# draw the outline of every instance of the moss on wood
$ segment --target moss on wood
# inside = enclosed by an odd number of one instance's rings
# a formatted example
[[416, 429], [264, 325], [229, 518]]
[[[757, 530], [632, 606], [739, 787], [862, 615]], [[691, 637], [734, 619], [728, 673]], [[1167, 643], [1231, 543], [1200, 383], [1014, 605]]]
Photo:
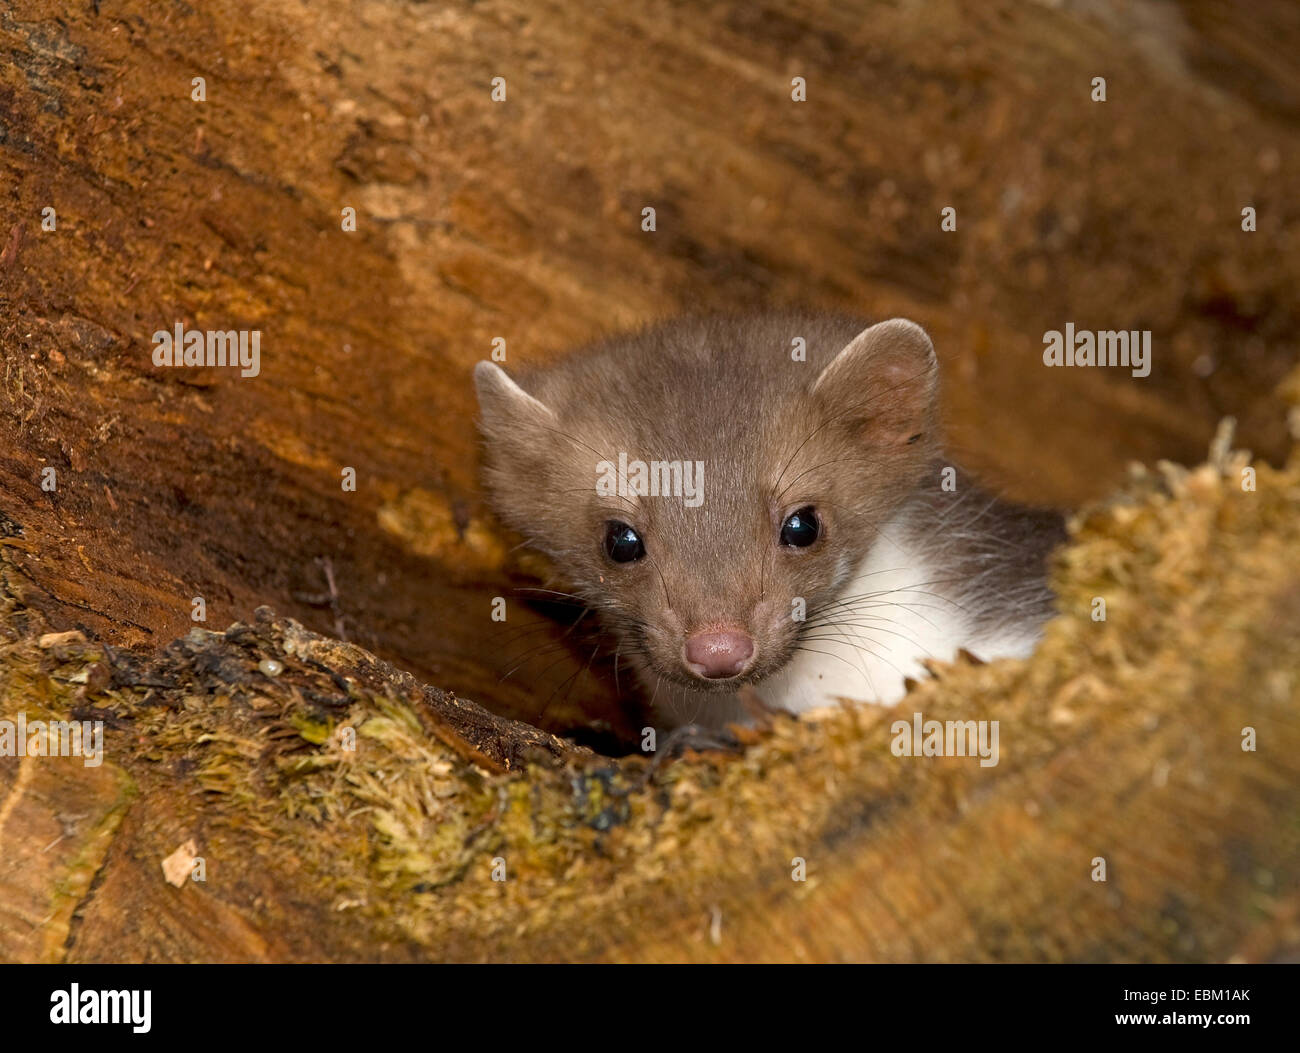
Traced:
[[[76, 759], [30, 758], [4, 766], [0, 835], [7, 846], [36, 844], [53, 823], [68, 826], [47, 868], [17, 871], [11, 846], [6, 879], [50, 907], [43, 919], [0, 907], [0, 946], [7, 957], [189, 959], [727, 959], [1018, 960], [1263, 958], [1293, 945], [1300, 844], [1300, 457], [1278, 471], [1258, 464], [1255, 490], [1241, 487], [1248, 455], [1231, 451], [1224, 433], [1204, 466], [1136, 471], [1124, 492], [1079, 516], [1055, 570], [1062, 611], [1032, 660], [941, 666], [894, 708], [833, 711], [742, 733], [743, 750], [693, 752], [661, 764], [600, 756], [416, 682], [356, 646], [322, 637], [266, 610], [220, 634], [197, 629], [149, 659], [71, 633], [45, 634], [10, 573], [4, 581], [3, 714], [105, 720], [107, 761], [99, 772]], [[972, 758], [899, 758], [890, 751], [893, 720], [999, 720], [1000, 763], [985, 768]], [[193, 838], [207, 875], [178, 889], [164, 883], [161, 860]], [[69, 816], [37, 791], [59, 783], [88, 814]], [[808, 881], [791, 880], [795, 858], [806, 860]], [[1097, 856], [1106, 859], [1107, 881], [1091, 880]], [[1254, 728], [1257, 750], [1243, 751], [1243, 728]], [[1092, 620], [1095, 597], [1106, 599], [1106, 620]]]

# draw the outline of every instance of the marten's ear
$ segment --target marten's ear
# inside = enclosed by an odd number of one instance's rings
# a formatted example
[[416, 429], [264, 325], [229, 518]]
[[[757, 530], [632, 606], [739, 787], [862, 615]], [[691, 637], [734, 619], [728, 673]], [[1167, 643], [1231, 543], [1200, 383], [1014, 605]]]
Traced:
[[484, 432], [489, 437], [513, 434], [539, 427], [552, 428], [556, 425], [553, 412], [536, 398], [523, 390], [506, 372], [493, 362], [482, 360], [475, 366], [474, 377]]
[[920, 325], [905, 319], [891, 319], [865, 329], [846, 345], [823, 370], [812, 388], [813, 397], [823, 405], [826, 415], [878, 442], [890, 445], [913, 443], [933, 431], [937, 402], [938, 366], [932, 342]]

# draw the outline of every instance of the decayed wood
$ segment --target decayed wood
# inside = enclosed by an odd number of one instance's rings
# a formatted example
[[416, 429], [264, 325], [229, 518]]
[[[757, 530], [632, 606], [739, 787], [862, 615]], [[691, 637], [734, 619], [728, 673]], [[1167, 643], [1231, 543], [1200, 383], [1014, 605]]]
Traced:
[[[740, 752], [691, 751], [667, 762], [599, 757], [420, 685], [354, 646], [318, 636], [269, 612], [220, 634], [197, 630], [148, 659], [70, 634], [41, 634], [5, 561], [7, 645], [0, 652], [2, 715], [96, 717], [108, 723], [105, 764], [88, 770], [81, 759], [30, 757], [0, 769], [0, 956], [44, 960], [1257, 960], [1292, 954], [1300, 944], [1296, 892], [1300, 866], [1300, 657], [1300, 456], [1284, 474], [1260, 467], [1255, 491], [1241, 487], [1246, 458], [1219, 450], [1213, 465], [1138, 479], [1126, 498], [1081, 520], [1057, 567], [1062, 613], [1030, 661], [944, 666], [891, 710], [866, 707], [741, 732]], [[899, 756], [896, 720], [997, 720], [997, 764], [970, 757]], [[202, 867], [178, 888], [165, 881], [163, 861], [179, 850]], [[1092, 620], [1096, 596], [1107, 600], [1106, 620]]]
[[[602, 668], [514, 590], [541, 580], [492, 526], [477, 495], [470, 369], [503, 336], [511, 362], [539, 361], [600, 332], [680, 310], [800, 303], [922, 320], [941, 348], [955, 448], [1019, 496], [1073, 503], [1112, 491], [1128, 458], [1196, 460], [1223, 411], [1241, 418], [1243, 442], [1276, 462], [1288, 447], [1274, 384], [1291, 362], [1297, 321], [1297, 64], [1288, 5], [1252, 4], [1251, 21], [1224, 22], [1209, 3], [1079, 13], [1008, 2], [865, 9], [810, 0], [768, 5], [431, 4], [258, 6], [224, 0], [196, 7], [19, 0], [0, 9], [0, 691], [4, 712], [107, 720], [107, 761], [92, 769], [75, 758], [0, 760], [0, 956], [17, 960], [1215, 958], [1273, 956], [1296, 944], [1296, 475], [1262, 472], [1254, 495], [1205, 471], [1090, 520], [1061, 572], [1064, 617], [1033, 664], [950, 670], [901, 708], [1002, 721], [1000, 766], [894, 758], [887, 715], [874, 711], [778, 725], [739, 755], [711, 753], [657, 766], [612, 760], [483, 711], [630, 741], [640, 725]], [[1141, 384], [1108, 371], [1042, 371], [1041, 333], [1065, 324], [1152, 328], [1158, 369]], [[263, 332], [261, 376], [154, 368], [149, 336], [176, 323]], [[206, 882], [167, 885], [160, 862], [193, 840]], [[496, 595], [512, 597], [508, 636], [488, 618]], [[1087, 618], [1094, 595], [1111, 601], [1106, 624]], [[808, 78], [809, 103], [789, 101], [794, 75]], [[958, 233], [940, 233], [938, 212], [956, 206]], [[1108, 76], [1108, 103], [1088, 99], [1096, 75]], [[1258, 208], [1259, 231], [1240, 231], [1244, 204]], [[790, 881], [793, 857], [807, 859], [809, 882]], [[1088, 878], [1095, 856], [1109, 861], [1107, 883]], [[1245, 725], [1259, 731], [1258, 752], [1240, 750]], [[496, 75], [507, 78], [507, 103], [489, 100]], [[189, 636], [196, 595], [208, 620]]]
[[[478, 494], [470, 369], [503, 336], [510, 362], [535, 362], [589, 337], [676, 311], [796, 303], [918, 318], [932, 330], [943, 359], [955, 448], [1021, 497], [1072, 503], [1109, 492], [1129, 458], [1195, 460], [1223, 412], [1239, 417], [1244, 444], [1275, 459], [1285, 447], [1273, 390], [1300, 322], [1296, 207], [1287, 174], [1297, 168], [1297, 42], [1288, 4], [1251, 4], [1250, 19], [1226, 21], [1198, 2], [1090, 15], [1025, 3], [848, 6], [813, 0], [753, 5], [502, 3], [447, 8], [420, 3], [275, 5], [225, 0], [164, 10], [142, 0], [85, 5], [19, 0], [0, 10], [0, 404], [0, 505], [27, 531], [19, 565], [52, 620], [156, 648], [189, 629], [192, 598], [205, 597], [213, 627], [248, 618], [263, 603], [334, 636], [339, 619], [350, 638], [432, 682], [553, 728], [602, 718], [629, 734], [602, 662], [583, 676], [590, 650], [529, 656], [548, 623], [519, 602], [521, 574], [487, 524]], [[1156, 372], [1142, 383], [1108, 370], [1043, 370], [1041, 333], [1069, 322], [1154, 329]], [[262, 331], [261, 375], [154, 368], [150, 335], [175, 324]], [[486, 615], [495, 595], [515, 600], [508, 640]], [[1244, 203], [1259, 209], [1258, 233], [1239, 230]], [[957, 207], [958, 232], [940, 232], [939, 209]], [[1107, 103], [1089, 99], [1095, 75], [1110, 77]], [[789, 100], [794, 75], [808, 80], [808, 103]], [[658, 209], [655, 234], [639, 229], [644, 206]], [[492, 77], [506, 77], [507, 102], [491, 102]], [[340, 491], [343, 467], [358, 470], [357, 492]], [[44, 467], [57, 469], [58, 491], [39, 489]], [[357, 209], [357, 231], [342, 231], [342, 208]], [[338, 594], [331, 602], [321, 561], [328, 558]], [[205, 78], [206, 102], [192, 101], [192, 78]]]

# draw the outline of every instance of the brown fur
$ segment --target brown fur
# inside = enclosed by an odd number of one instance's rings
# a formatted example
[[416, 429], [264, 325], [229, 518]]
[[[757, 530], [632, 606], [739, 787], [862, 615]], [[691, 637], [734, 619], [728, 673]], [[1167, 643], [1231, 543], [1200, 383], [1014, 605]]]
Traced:
[[[1059, 532], [1059, 520], [1041, 520], [970, 490], [939, 508], [937, 464], [937, 363], [927, 337], [912, 323], [887, 322], [860, 340], [867, 323], [840, 316], [765, 315], [682, 319], [577, 351], [552, 368], [516, 377], [526, 396], [486, 363], [476, 371], [487, 451], [486, 480], [499, 515], [560, 567], [577, 595], [592, 607], [652, 688], [661, 679], [699, 691], [735, 691], [736, 682], [703, 682], [682, 663], [682, 641], [690, 632], [732, 626], [746, 629], [755, 641], [756, 661], [744, 680], [756, 681], [782, 667], [797, 644], [800, 627], [790, 616], [792, 598], [804, 597], [810, 614], [835, 596], [877, 538], [880, 526], [903, 506], [917, 505], [916, 528], [924, 534], [926, 518], [942, 515], [955, 537], [951, 563], [962, 576], [984, 578], [990, 592], [1006, 597], [1008, 608], [987, 617], [1010, 617], [1026, 603], [1046, 611], [1041, 558]], [[616, 461], [621, 451], [630, 459], [703, 461], [704, 503], [696, 509], [670, 497], [601, 497], [596, 493], [597, 461]], [[785, 548], [777, 541], [783, 517], [806, 504], [815, 507], [823, 523], [820, 540], [808, 549]], [[641, 533], [648, 556], [638, 563], [616, 564], [602, 550], [608, 520], [626, 521]], [[791, 360], [793, 338], [807, 341], [807, 362]], [[1011, 578], [1025, 586], [1014, 598], [1006, 587]], [[960, 529], [978, 518], [975, 532]]]

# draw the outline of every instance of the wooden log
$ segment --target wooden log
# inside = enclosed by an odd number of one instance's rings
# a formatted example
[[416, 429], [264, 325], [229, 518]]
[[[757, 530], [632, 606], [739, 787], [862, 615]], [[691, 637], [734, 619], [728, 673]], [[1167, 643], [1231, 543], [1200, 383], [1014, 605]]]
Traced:
[[[1292, 954], [1300, 943], [1295, 888], [1300, 869], [1300, 659], [1300, 455], [1284, 473], [1260, 466], [1256, 491], [1241, 488], [1245, 457], [1220, 450], [1214, 464], [1137, 478], [1126, 498], [1084, 517], [1057, 565], [1062, 612], [1032, 660], [943, 666], [895, 707], [839, 711], [740, 733], [744, 749], [643, 757], [604, 758], [417, 683], [355, 646], [319, 636], [266, 610], [220, 634], [196, 629], [150, 660], [68, 633], [40, 636], [4, 561], [7, 643], [0, 653], [4, 718], [103, 719], [108, 726], [103, 766], [87, 768], [84, 757], [28, 757], [0, 768], [0, 957], [70, 961], [559, 960], [692, 961], [1257, 960]], [[980, 757], [908, 755], [901, 732], [920, 722], [996, 721], [996, 749]], [[178, 855], [179, 888], [163, 880]], [[1106, 600], [1106, 620], [1093, 620], [1097, 596]]]
[[[801, 0], [775, 5], [493, 3], [462, 9], [419, 4], [204, 5], [17, 0], [0, 8], [0, 625], [3, 714], [107, 720], [106, 759], [0, 759], [0, 956], [15, 960], [1215, 958], [1272, 956], [1295, 944], [1295, 672], [1294, 463], [1244, 496], [1216, 469], [1156, 486], [1088, 522], [1060, 572], [1065, 615], [1034, 662], [952, 670], [903, 704], [938, 720], [972, 713], [1002, 721], [1006, 754], [998, 767], [894, 758], [889, 713], [841, 714], [811, 726], [783, 722], [740, 754], [696, 756], [655, 768], [577, 748], [556, 729], [601, 746], [638, 739], [636, 708], [521, 588], [545, 579], [490, 522], [478, 495], [470, 368], [503, 336], [510, 362], [540, 362], [578, 341], [668, 313], [797, 303], [922, 320], [943, 353], [953, 446], [1016, 495], [1073, 504], [1112, 492], [1128, 459], [1196, 461], [1224, 410], [1240, 417], [1243, 441], [1276, 465], [1290, 447], [1275, 383], [1292, 363], [1300, 260], [1289, 174], [1298, 162], [1296, 26], [1281, 1], [1229, 22], [1200, 2], [1096, 15], [1007, 2], [894, 7]], [[1157, 333], [1157, 369], [1149, 380], [1041, 367], [1041, 334], [1068, 321], [1104, 327], [1130, 322]], [[260, 375], [155, 367], [150, 336], [175, 325], [262, 333]], [[160, 863], [192, 840], [208, 880], [168, 886]], [[508, 637], [488, 619], [494, 596], [511, 598]], [[210, 626], [245, 627], [190, 637], [198, 597]], [[1111, 600], [1106, 624], [1087, 618], [1095, 595]], [[1106, 884], [1088, 879], [1095, 856], [1111, 862]], [[808, 79], [808, 103], [790, 100], [793, 76]], [[1105, 74], [1109, 101], [1090, 99], [1092, 77]], [[1239, 749], [1246, 724], [1260, 732], [1255, 754]], [[789, 880], [795, 856], [807, 859], [810, 882]], [[1258, 209], [1259, 230], [1241, 231], [1242, 206]]]
[[[942, 355], [955, 449], [1021, 497], [1074, 504], [1109, 492], [1129, 459], [1198, 459], [1222, 412], [1238, 416], [1245, 444], [1276, 461], [1286, 447], [1274, 390], [1300, 319], [1296, 211], [1286, 176], [1300, 160], [1296, 128], [1278, 117], [1299, 83], [1287, 4], [1253, 4], [1250, 18], [1226, 24], [1196, 3], [1167, 11], [1169, 45], [1155, 29], [1031, 4], [838, 5], [819, 0], [693, 8], [507, 1], [458, 9], [396, 2], [359, 14], [350, 0], [256, 7], [230, 0], [166, 10], [141, 0], [83, 5], [17, 0], [0, 13], [0, 350], [0, 506], [25, 526], [34, 597], [60, 624], [104, 631], [117, 643], [158, 647], [189, 628], [193, 597], [204, 596], [212, 625], [247, 619], [260, 603], [361, 644], [428, 680], [549, 728], [622, 721], [607, 680], [580, 674], [591, 651], [530, 662], [502, 681], [528, 648], [484, 627], [492, 596], [516, 597], [523, 569], [508, 563], [479, 500], [470, 368], [504, 337], [509, 362], [532, 363], [606, 331], [686, 309], [739, 310], [764, 302], [915, 316], [932, 330]], [[1043, 370], [1041, 335], [1068, 322], [1106, 326], [1117, 320], [1156, 331], [1156, 375], [1140, 384], [1111, 370]], [[261, 375], [154, 367], [151, 335], [176, 325], [262, 331]], [[521, 604], [511, 630], [546, 638], [548, 621]], [[1262, 217], [1256, 235], [1240, 231], [1240, 207], [1249, 199]], [[1090, 81], [1110, 72], [1110, 101], [1092, 103]], [[958, 232], [939, 231], [943, 206], [958, 207]], [[809, 80], [809, 102], [790, 101], [794, 75]], [[657, 231], [640, 230], [643, 207], [658, 208]], [[490, 80], [506, 77], [507, 102], [493, 103]], [[341, 491], [342, 468], [357, 469], [358, 491]], [[42, 469], [56, 470], [58, 490], [41, 491]], [[343, 208], [357, 209], [357, 231], [342, 230]]]

